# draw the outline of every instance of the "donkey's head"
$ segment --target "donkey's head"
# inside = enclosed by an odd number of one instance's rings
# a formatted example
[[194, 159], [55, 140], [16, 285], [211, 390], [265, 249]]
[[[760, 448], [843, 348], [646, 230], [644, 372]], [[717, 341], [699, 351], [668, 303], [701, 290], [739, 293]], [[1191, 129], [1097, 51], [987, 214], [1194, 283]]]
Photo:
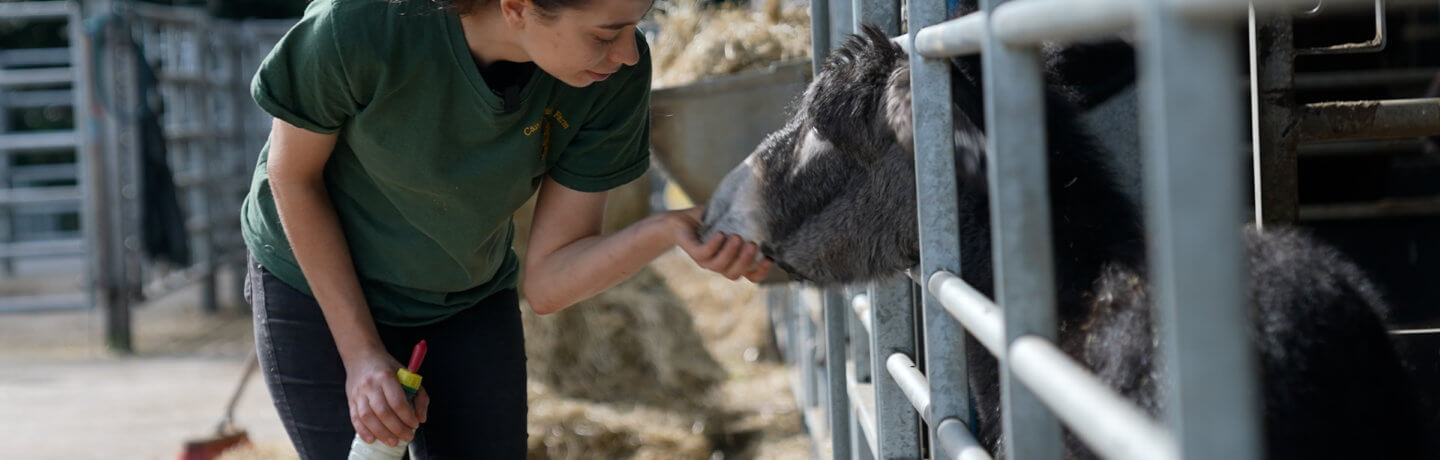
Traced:
[[801, 99], [790, 122], [766, 138], [742, 164], [729, 172], [709, 203], [701, 235], [707, 239], [717, 232], [736, 234], [760, 244], [763, 252], [794, 276], [821, 282], [850, 282], [913, 266], [918, 260], [915, 230], [915, 191], [908, 55], [877, 29], [868, 26], [862, 35], [851, 38], [829, 57]]

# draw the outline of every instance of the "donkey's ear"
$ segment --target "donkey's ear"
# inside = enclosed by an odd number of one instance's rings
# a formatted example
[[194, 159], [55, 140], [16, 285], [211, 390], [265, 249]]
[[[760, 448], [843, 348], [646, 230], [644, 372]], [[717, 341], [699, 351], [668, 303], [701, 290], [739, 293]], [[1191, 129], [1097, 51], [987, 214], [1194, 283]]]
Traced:
[[884, 122], [890, 129], [903, 150], [913, 155], [914, 150], [913, 133], [913, 115], [911, 94], [910, 71], [909, 66], [900, 66], [893, 71], [888, 80], [883, 102], [883, 109]]

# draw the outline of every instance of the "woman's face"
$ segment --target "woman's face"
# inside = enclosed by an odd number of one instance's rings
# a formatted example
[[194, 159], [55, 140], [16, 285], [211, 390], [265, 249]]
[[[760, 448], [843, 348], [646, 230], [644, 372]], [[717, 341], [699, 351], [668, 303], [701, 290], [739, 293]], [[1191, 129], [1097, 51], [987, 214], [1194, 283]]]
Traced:
[[538, 67], [566, 84], [576, 87], [585, 87], [595, 82], [604, 80], [624, 66], [637, 64], [639, 58], [634, 27], [650, 9], [652, 0], [590, 0], [575, 8], [563, 7], [551, 12], [543, 12], [528, 1], [518, 2], [524, 4], [522, 15], [524, 43], [527, 52]]

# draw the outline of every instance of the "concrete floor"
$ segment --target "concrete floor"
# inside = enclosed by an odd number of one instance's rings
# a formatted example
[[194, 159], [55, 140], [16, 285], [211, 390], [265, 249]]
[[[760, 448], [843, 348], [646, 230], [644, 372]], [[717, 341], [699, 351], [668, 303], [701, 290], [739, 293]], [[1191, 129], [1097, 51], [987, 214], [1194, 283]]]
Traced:
[[[217, 315], [204, 315], [197, 311], [198, 289], [188, 288], [134, 310], [135, 355], [118, 357], [107, 352], [102, 343], [104, 324], [102, 312], [94, 310], [0, 314], [0, 445], [10, 446], [2, 457], [36, 459], [174, 459], [187, 439], [211, 435], [238, 380], [251, 342], [248, 314], [232, 304]], [[288, 443], [259, 374], [254, 374], [240, 400], [234, 420], [257, 444]]]

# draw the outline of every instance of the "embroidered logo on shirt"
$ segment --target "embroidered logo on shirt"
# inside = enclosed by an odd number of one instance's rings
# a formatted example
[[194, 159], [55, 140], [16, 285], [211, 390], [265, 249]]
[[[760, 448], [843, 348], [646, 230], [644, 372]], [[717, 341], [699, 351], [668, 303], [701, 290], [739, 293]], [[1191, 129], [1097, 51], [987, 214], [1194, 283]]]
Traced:
[[523, 129], [523, 134], [528, 137], [540, 131], [542, 137], [542, 147], [541, 158], [542, 162], [547, 158], [550, 144], [550, 128], [552, 119], [560, 125], [562, 129], [569, 129], [569, 124], [561, 112], [552, 108], [546, 108], [540, 121]]

